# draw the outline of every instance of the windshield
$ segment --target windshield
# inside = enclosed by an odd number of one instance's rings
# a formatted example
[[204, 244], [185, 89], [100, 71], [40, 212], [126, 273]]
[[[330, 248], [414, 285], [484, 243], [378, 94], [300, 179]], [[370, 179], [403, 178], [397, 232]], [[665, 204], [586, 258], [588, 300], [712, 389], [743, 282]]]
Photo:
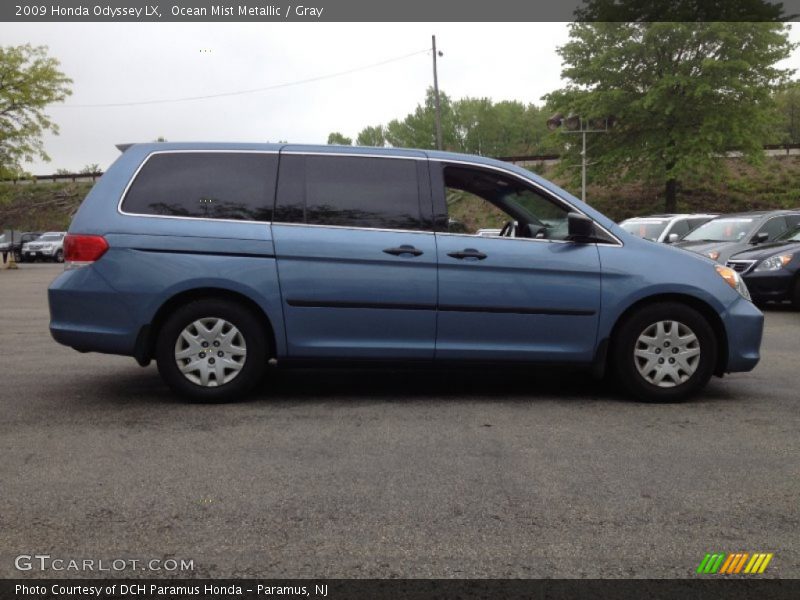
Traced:
[[690, 233], [684, 237], [684, 241], [713, 241], [726, 242], [741, 241], [752, 229], [754, 218], [719, 218], [708, 222]]
[[623, 229], [641, 238], [656, 241], [666, 228], [668, 221], [664, 220], [629, 220], [619, 224]]
[[791, 229], [777, 238], [777, 241], [800, 241], [800, 225], [797, 228]]
[[40, 237], [39, 237], [37, 241], [61, 241], [63, 237], [63, 235], [59, 234], [46, 234]]

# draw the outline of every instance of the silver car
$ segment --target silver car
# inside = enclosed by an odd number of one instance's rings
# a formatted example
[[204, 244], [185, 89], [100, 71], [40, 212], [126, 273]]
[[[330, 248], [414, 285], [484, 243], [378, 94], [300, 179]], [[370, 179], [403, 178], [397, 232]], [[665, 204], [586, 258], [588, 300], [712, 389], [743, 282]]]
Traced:
[[621, 222], [620, 226], [627, 231], [641, 238], [664, 243], [673, 243], [681, 239], [690, 232], [719, 215], [713, 214], [659, 214], [645, 217], [634, 217]]

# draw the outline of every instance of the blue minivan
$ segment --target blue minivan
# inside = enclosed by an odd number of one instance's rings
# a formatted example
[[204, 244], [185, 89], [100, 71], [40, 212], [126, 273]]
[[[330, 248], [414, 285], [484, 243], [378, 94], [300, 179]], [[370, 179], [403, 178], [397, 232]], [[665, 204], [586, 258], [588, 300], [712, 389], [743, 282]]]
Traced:
[[75, 349], [133, 356], [143, 366], [155, 359], [163, 379], [175, 391], [197, 401], [233, 400], [244, 396], [258, 384], [270, 365], [287, 366], [321, 362], [398, 364], [444, 362], [582, 364], [599, 376], [609, 370], [633, 396], [650, 401], [680, 400], [703, 387], [713, 374], [752, 370], [757, 363], [764, 321], [737, 272], [701, 256], [637, 238], [568, 193], [520, 167], [483, 157], [408, 149], [228, 143], [159, 143], [128, 146], [87, 196], [73, 220], [65, 241], [65, 271], [49, 286], [50, 329], [55, 340]]

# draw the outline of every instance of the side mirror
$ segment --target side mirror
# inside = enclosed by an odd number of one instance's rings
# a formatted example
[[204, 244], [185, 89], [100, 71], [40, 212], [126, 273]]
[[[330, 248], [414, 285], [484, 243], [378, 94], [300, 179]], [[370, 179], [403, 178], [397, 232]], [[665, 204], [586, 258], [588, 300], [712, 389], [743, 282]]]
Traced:
[[756, 234], [750, 243], [754, 245], [766, 242], [769, 238], [769, 234], [765, 232], [761, 232]]
[[574, 212], [570, 212], [567, 216], [568, 224], [568, 235], [570, 240], [578, 242], [592, 242], [595, 238], [595, 230], [593, 220], [582, 214]]
[[670, 233], [666, 241], [667, 243], [672, 244], [678, 241], [679, 241], [680, 237], [679, 234], [675, 233]]

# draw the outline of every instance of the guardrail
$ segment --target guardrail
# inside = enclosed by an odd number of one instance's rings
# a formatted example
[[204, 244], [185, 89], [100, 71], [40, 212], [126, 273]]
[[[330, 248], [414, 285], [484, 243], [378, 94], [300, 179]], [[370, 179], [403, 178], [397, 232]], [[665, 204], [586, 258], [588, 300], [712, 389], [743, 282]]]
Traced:
[[16, 184], [28, 184], [42, 182], [57, 182], [61, 181], [80, 182], [94, 182], [103, 175], [103, 172], [95, 172], [93, 173], [59, 174], [45, 175], [36, 175], [24, 178], [10, 179], [0, 179], [0, 182]]

